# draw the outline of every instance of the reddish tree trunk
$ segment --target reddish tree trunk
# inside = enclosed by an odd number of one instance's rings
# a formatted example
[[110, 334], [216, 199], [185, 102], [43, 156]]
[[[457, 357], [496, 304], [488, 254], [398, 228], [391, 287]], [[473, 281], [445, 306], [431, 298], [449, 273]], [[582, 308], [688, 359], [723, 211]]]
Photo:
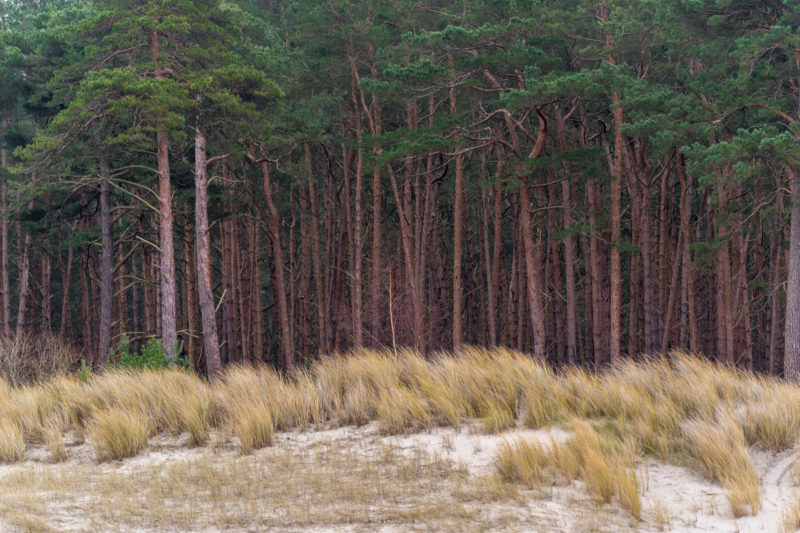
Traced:
[[[10, 300], [9, 265], [8, 234], [7, 181], [4, 176], [0, 188], [0, 268], [2, 271], [2, 277], [0, 281], [2, 284], [2, 303], [0, 311], [2, 312], [2, 332], [5, 337], [9, 337], [11, 333], [10, 319], [11, 321]], [[0, 152], [0, 157], [3, 170], [8, 167], [8, 151], [4, 144]], [[2, 118], [2, 126], [4, 133], [7, 129], [8, 125], [8, 120], [5, 114]]]
[[[208, 211], [207, 178], [206, 139], [201, 127], [197, 124], [195, 132], [195, 241], [197, 276], [197, 292], [200, 309], [203, 339], [204, 356], [206, 365], [206, 371], [209, 376], [217, 376], [221, 370], [221, 362], [211, 275], [211, 253], [209, 236]], [[192, 309], [190, 316], [194, 314]]]
[[100, 277], [100, 319], [99, 323], [97, 363], [98, 367], [102, 367], [108, 360], [112, 337], [113, 317], [114, 260], [114, 245], [112, 233], [112, 219], [110, 189], [111, 189], [109, 164], [101, 146], [99, 152], [99, 160], [101, 181], [100, 186], [100, 216], [101, 238]]
[[[161, 335], [167, 359], [174, 359], [177, 336], [176, 311], [176, 297], [177, 293], [174, 256], [172, 197], [170, 179], [169, 154], [169, 144], [166, 134], [162, 131], [157, 131], [157, 157], [159, 181], [158, 192], [159, 196], [160, 270], [161, 309]], [[161, 59], [159, 37], [158, 31], [154, 27], [151, 31], [151, 53], [156, 66], [154, 73], [154, 79], [163, 79], [165, 75], [164, 71], [159, 65]]]
[[292, 373], [294, 364], [286, 292], [285, 278], [283, 269], [285, 265], [280, 234], [280, 217], [272, 196], [269, 164], [262, 161], [263, 187], [269, 213], [269, 222], [268, 227], [271, 239], [273, 251], [273, 258], [275, 265], [275, 289], [281, 335], [280, 343], [280, 359], [281, 367], [284, 371]]
[[788, 166], [787, 171], [790, 176], [792, 187], [791, 227], [789, 236], [790, 244], [788, 274], [788, 286], [786, 296], [786, 301], [784, 359], [784, 377], [789, 380], [797, 382], [800, 377], [800, 176], [794, 168]]

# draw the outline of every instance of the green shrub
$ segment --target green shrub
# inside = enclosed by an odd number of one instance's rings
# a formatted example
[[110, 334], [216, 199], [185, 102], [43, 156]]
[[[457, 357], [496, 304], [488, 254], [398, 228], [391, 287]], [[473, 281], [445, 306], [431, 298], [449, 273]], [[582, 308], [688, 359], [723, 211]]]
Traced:
[[[166, 356], [166, 351], [161, 340], [156, 338], [152, 338], [143, 346], [138, 354], [130, 351], [130, 340], [126, 335], [122, 335], [117, 345], [116, 349], [112, 348], [108, 357], [114, 368], [139, 370], [144, 369], [151, 369], [168, 368], [174, 365], [186, 368], [190, 366], [188, 360], [182, 357], [177, 357], [173, 360], [169, 360]], [[180, 343], [176, 342], [174, 353], [180, 353], [182, 346]]]

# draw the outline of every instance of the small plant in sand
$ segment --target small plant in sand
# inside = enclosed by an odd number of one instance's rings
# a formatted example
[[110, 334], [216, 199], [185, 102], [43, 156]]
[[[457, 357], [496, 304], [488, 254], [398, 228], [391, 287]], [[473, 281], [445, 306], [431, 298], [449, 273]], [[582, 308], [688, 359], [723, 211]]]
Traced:
[[800, 493], [795, 492], [792, 498], [786, 507], [782, 510], [782, 529], [785, 533], [794, 532], [800, 529]]

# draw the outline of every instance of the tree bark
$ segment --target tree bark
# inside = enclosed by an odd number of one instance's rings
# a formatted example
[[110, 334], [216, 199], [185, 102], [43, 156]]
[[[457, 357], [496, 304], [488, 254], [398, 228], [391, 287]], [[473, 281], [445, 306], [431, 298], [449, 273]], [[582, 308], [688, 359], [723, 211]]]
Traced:
[[[544, 295], [539, 269], [542, 262], [537, 260], [536, 256], [537, 252], [530, 213], [530, 207], [529, 184], [522, 182], [520, 188], [520, 227], [523, 239], [528, 302], [533, 339], [533, 356], [543, 361], [546, 359], [546, 332], [542, 299]], [[540, 127], [534, 148], [527, 158], [536, 159], [541, 156], [547, 141], [547, 122], [541, 113], [537, 111]]]
[[22, 241], [22, 232], [19, 222], [17, 228], [17, 235], [18, 241], [23, 242], [21, 252], [21, 256], [19, 262], [19, 294], [16, 333], [17, 337], [20, 337], [26, 333], [26, 320], [27, 314], [28, 298], [30, 291], [30, 263], [31, 237], [30, 233], [26, 233], [24, 237], [24, 241]]
[[209, 235], [208, 212], [208, 196], [206, 144], [206, 139], [201, 127], [198, 122], [195, 129], [195, 239], [198, 299], [201, 315], [204, 355], [207, 375], [217, 377], [221, 370], [221, 362], [212, 283], [211, 278], [211, 255]]
[[271, 189], [269, 164], [265, 160], [262, 164], [263, 187], [269, 213], [269, 222], [268, 226], [273, 250], [273, 258], [275, 265], [275, 290], [281, 334], [280, 345], [280, 358], [281, 368], [288, 373], [293, 373], [294, 361], [286, 295], [285, 278], [283, 270], [285, 266], [280, 234], [280, 220], [277, 207], [274, 202]]
[[[464, 158], [460, 145], [460, 133], [455, 133], [454, 138], [457, 152], [454, 194], [453, 239], [453, 317], [452, 344], [455, 349], [463, 343], [462, 321], [463, 305], [462, 272], [463, 221], [464, 172]], [[451, 113], [456, 114], [455, 88], [450, 90], [450, 107]]]
[[92, 355], [94, 337], [91, 325], [91, 319], [92, 305], [90, 301], [89, 280], [89, 260], [88, 254], [83, 256], [81, 260], [80, 277], [81, 302], [82, 332], [85, 349]]
[[184, 227], [183, 260], [185, 276], [185, 309], [187, 342], [186, 348], [189, 364], [196, 369], [198, 361], [198, 338], [202, 333], [202, 325], [198, 329], [198, 305], [197, 300], [199, 292], [197, 285], [196, 249], [192, 237], [192, 229], [191, 218], [186, 216]]
[[[571, 213], [572, 205], [571, 195], [572, 191], [569, 172], [565, 163], [563, 167], [565, 175], [562, 177], [561, 186], [562, 216], [563, 229], [568, 233], [564, 239], [564, 271], [566, 290], [566, 360], [568, 364], [573, 365], [577, 364], [577, 291], [575, 277], [575, 267], [577, 259], [576, 246], [576, 237], [570, 230], [572, 223]], [[567, 151], [566, 130], [562, 113], [557, 109], [556, 119], [557, 123], [559, 150], [562, 154]]]
[[110, 191], [111, 187], [109, 163], [102, 147], [98, 147], [101, 182], [100, 183], [100, 216], [101, 238], [100, 277], [100, 316], [98, 338], [97, 366], [101, 368], [107, 363], [111, 346], [113, 319], [114, 253], [114, 246], [112, 232], [112, 217]]
[[[7, 184], [7, 180], [4, 176], [0, 188], [0, 261], [2, 272], [2, 278], [0, 279], [2, 294], [2, 306], [0, 309], [2, 316], [2, 334], [6, 337], [10, 337], [11, 333], [10, 319], [11, 321], [10, 300], [9, 267], [8, 234]], [[4, 143], [0, 153], [1, 163], [4, 170], [8, 167], [8, 151]], [[2, 118], [2, 128], [4, 132], [8, 129], [8, 119], [4, 114]]]
[[795, 168], [787, 167], [787, 171], [791, 179], [792, 193], [789, 263], [788, 270], [788, 285], [786, 299], [784, 361], [784, 378], [796, 382], [800, 380], [800, 177]]
[[74, 248], [71, 244], [68, 248], [66, 264], [63, 265], [62, 272], [62, 295], [60, 319], [59, 334], [62, 338], [70, 336], [71, 323], [70, 316], [71, 312], [70, 307], [70, 291], [72, 272], [72, 267], [74, 252]]
[[324, 288], [325, 284], [323, 276], [320, 234], [319, 226], [320, 222], [320, 207], [318, 203], [315, 179], [313, 170], [310, 146], [306, 143], [304, 147], [306, 163], [309, 170], [309, 177], [308, 188], [311, 219], [310, 236], [311, 242], [315, 288], [317, 324], [317, 351], [324, 352], [328, 351], [327, 338], [327, 324], [325, 310]]
[[[177, 339], [176, 308], [176, 296], [177, 292], [175, 272], [173, 233], [173, 226], [172, 197], [170, 179], [169, 154], [169, 144], [167, 136], [163, 130], [158, 130], [157, 135], [157, 157], [159, 181], [159, 198], [160, 270], [159, 274], [161, 295], [161, 334], [166, 356], [170, 360], [175, 358], [175, 347]], [[159, 35], [154, 27], [151, 31], [151, 40], [150, 44], [152, 57], [157, 66], [154, 71], [154, 79], [164, 79], [165, 75], [164, 70], [158, 65], [161, 59]]]

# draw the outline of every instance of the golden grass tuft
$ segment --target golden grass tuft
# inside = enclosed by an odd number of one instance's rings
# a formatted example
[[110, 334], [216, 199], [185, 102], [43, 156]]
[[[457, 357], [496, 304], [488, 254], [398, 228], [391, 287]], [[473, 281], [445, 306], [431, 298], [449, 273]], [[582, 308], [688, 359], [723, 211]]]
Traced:
[[577, 479], [582, 480], [591, 496], [599, 503], [609, 503], [616, 496], [619, 504], [637, 519], [641, 519], [641, 501], [638, 484], [629, 447], [625, 445], [615, 446], [605, 442], [589, 424], [575, 419], [572, 423], [574, 431], [573, 437], [564, 444], [551, 440], [549, 447], [537, 440], [520, 439], [512, 443], [507, 441], [499, 446], [495, 459], [495, 469], [500, 480], [507, 483], [517, 483], [536, 488], [541, 486], [544, 480], [560, 476], [568, 482]]
[[0, 422], [0, 460], [7, 463], [11, 463], [19, 461], [23, 458], [25, 450], [25, 444], [22, 430], [14, 421], [2, 419]]
[[794, 532], [800, 529], [800, 493], [795, 492], [792, 499], [786, 507], [782, 511], [782, 531], [787, 532], [785, 533]]
[[505, 441], [498, 447], [495, 466], [501, 480], [511, 483], [520, 483], [537, 488], [542, 482], [544, 471], [552, 466], [551, 453], [546, 447], [536, 440], [519, 439], [514, 442]]
[[386, 392], [378, 402], [376, 413], [383, 432], [389, 434], [398, 434], [430, 428], [432, 418], [428, 404], [425, 399], [413, 391], [403, 386], [399, 386]]
[[275, 431], [269, 406], [262, 402], [252, 401], [241, 406], [232, 416], [231, 423], [233, 431], [239, 441], [241, 452], [246, 455], [256, 450], [272, 445], [274, 432]]
[[632, 516], [640, 520], [642, 516], [642, 505], [636, 472], [633, 468], [625, 468], [618, 465], [614, 472], [613, 481], [615, 488], [615, 492], [622, 507], [630, 512]]
[[800, 434], [800, 391], [797, 387], [770, 380], [764, 380], [754, 387], [758, 393], [757, 397], [737, 410], [736, 417], [748, 444], [758, 444], [764, 448], [778, 452], [792, 447], [797, 441]]
[[721, 483], [728, 492], [728, 499], [735, 517], [758, 513], [761, 507], [761, 494], [759, 477], [748, 451], [743, 433], [730, 413], [722, 412], [712, 421], [695, 419], [686, 423], [684, 430], [691, 456], [708, 479]]
[[42, 435], [43, 441], [49, 452], [51, 462], [61, 462], [66, 460], [68, 456], [64, 439], [62, 424], [52, 418], [43, 428]]
[[600, 502], [609, 503], [614, 492], [614, 473], [613, 468], [602, 449], [599, 436], [591, 426], [585, 422], [578, 420], [573, 421], [574, 435], [568, 444], [579, 461], [579, 476], [586, 484], [589, 493]]
[[146, 415], [140, 411], [125, 409], [117, 407], [110, 407], [95, 412], [89, 426], [88, 433], [98, 461], [118, 460], [136, 455], [145, 448], [151, 431], [148, 420]]

